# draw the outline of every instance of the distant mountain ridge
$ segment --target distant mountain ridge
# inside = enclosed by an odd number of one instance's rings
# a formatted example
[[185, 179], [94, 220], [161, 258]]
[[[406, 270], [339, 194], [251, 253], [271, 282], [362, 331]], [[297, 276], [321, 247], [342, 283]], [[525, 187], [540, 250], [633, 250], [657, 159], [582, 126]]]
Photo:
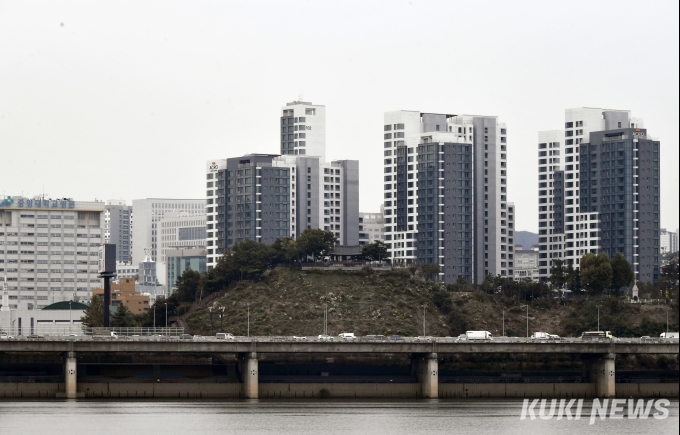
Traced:
[[539, 237], [538, 234], [526, 231], [515, 231], [515, 245], [522, 245], [525, 250], [529, 250], [532, 245], [537, 245], [539, 241]]

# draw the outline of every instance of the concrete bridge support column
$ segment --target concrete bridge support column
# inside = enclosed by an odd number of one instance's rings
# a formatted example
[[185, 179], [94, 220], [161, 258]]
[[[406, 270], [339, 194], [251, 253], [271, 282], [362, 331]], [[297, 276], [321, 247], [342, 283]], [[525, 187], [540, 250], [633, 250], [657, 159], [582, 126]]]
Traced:
[[70, 399], [77, 398], [77, 360], [74, 352], [67, 352], [64, 357], [64, 375], [65, 393], [65, 397]]
[[428, 354], [413, 354], [411, 362], [411, 368], [412, 374], [417, 376], [420, 387], [421, 398], [438, 398], [438, 362], [436, 353], [430, 353]]
[[611, 398], [615, 397], [615, 354], [611, 353], [600, 356], [593, 364], [593, 369], [591, 372], [591, 382], [595, 383], [596, 391], [597, 396], [601, 398]]
[[254, 399], [258, 398], [259, 391], [258, 372], [258, 365], [257, 354], [254, 352], [250, 352], [239, 355], [239, 369], [241, 376], [241, 397], [246, 398]]

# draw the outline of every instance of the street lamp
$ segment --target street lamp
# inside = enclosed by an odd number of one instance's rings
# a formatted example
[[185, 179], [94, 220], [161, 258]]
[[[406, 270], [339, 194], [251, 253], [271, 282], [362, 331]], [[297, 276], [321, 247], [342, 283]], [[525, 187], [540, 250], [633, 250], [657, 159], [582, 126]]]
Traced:
[[426, 310], [427, 304], [420, 305], [423, 307], [423, 337], [427, 336], [426, 335]]
[[502, 326], [503, 330], [502, 328], [503, 332], [502, 334], [503, 338], [505, 336], [504, 329], [504, 309], [503, 312], [503, 317]]
[[248, 312], [247, 317], [247, 334], [248, 338], [250, 336], [249, 333], [249, 303], [247, 303], [247, 308]]
[[220, 316], [220, 331], [223, 331], [223, 319], [225, 308], [224, 306], [220, 306], [218, 309], [221, 311]]

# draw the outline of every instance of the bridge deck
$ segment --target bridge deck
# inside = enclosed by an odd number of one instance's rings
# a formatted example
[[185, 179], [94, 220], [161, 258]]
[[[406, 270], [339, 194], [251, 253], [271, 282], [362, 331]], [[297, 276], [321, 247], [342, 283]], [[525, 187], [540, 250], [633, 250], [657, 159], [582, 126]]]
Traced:
[[502, 339], [471, 341], [460, 341], [435, 338], [432, 342], [411, 340], [389, 340], [381, 341], [373, 340], [337, 341], [295, 341], [282, 339], [260, 338], [229, 340], [206, 339], [202, 340], [181, 340], [176, 338], [154, 339], [141, 337], [127, 339], [68, 337], [58, 338], [53, 337], [41, 339], [0, 339], [0, 352], [65, 352], [88, 353], [124, 352], [133, 353], [245, 353], [249, 352], [270, 353], [425, 353], [451, 354], [480, 353], [580, 354], [679, 354], [679, 340], [665, 340], [643, 341], [632, 339], [582, 341], [577, 339], [557, 341], [542, 341], [519, 339]]

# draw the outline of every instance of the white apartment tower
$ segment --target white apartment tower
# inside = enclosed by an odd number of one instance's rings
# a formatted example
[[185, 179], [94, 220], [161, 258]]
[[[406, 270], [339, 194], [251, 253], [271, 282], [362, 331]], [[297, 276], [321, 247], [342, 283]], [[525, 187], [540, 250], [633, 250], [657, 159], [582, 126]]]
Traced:
[[358, 161], [345, 160], [321, 163], [319, 157], [308, 156], [252, 154], [234, 158], [210, 160], [206, 166], [207, 197], [206, 224], [208, 268], [214, 267], [223, 253], [241, 240], [250, 239], [269, 244], [282, 237], [296, 237], [306, 229], [321, 229], [334, 233], [339, 245], [359, 245], [359, 170]]
[[281, 131], [281, 155], [293, 155], [318, 157], [321, 163], [325, 163], [326, 159], [326, 133], [325, 124], [326, 120], [325, 111], [325, 106], [315, 105], [309, 102], [295, 101], [288, 104], [281, 109], [280, 125]]
[[384, 199], [385, 241], [394, 262], [438, 263], [442, 268], [440, 279], [446, 282], [454, 282], [460, 277], [479, 283], [488, 275], [513, 276], [514, 225], [514, 208], [507, 200], [507, 140], [505, 124], [499, 123], [497, 117], [424, 113], [413, 111], [397, 111], [384, 113]]
[[659, 143], [647, 137], [642, 119], [630, 117], [630, 111], [595, 108], [578, 108], [565, 110], [565, 129], [538, 132], [539, 196], [539, 275], [541, 280], [548, 279], [554, 258], [578, 268], [583, 254], [607, 251], [611, 258], [617, 251], [623, 253], [632, 265], [639, 280], [653, 281], [658, 273], [658, 249], [650, 248], [654, 241], [658, 241]]

